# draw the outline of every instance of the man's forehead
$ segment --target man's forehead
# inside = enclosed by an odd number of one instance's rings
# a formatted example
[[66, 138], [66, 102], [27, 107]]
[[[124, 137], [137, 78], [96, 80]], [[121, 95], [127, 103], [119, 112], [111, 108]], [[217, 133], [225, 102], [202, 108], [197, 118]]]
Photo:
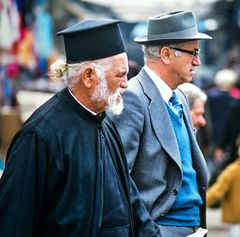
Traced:
[[124, 52], [124, 54], [120, 54], [112, 57], [111, 58], [112, 63], [115, 68], [119, 68], [120, 71], [121, 68], [125, 69], [123, 68], [128, 68], [128, 61], [127, 56]]

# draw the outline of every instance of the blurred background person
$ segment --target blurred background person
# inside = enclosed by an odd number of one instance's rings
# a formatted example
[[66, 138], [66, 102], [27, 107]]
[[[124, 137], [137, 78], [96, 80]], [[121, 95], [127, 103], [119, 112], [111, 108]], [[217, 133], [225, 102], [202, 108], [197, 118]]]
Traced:
[[193, 123], [194, 128], [198, 131], [200, 128], [205, 126], [206, 124], [206, 120], [204, 116], [205, 108], [205, 104], [207, 100], [207, 96], [205, 92], [203, 91], [197, 86], [192, 83], [185, 83], [181, 85], [178, 88], [183, 91], [186, 96], [188, 100], [190, 111]]
[[207, 95], [206, 94], [201, 88], [196, 85], [192, 83], [185, 83], [181, 85], [178, 88], [183, 91], [186, 96], [187, 97], [191, 116], [194, 128], [196, 129], [196, 135], [199, 146], [204, 155], [207, 154], [207, 146], [208, 140], [206, 130], [206, 119], [204, 114], [205, 112], [205, 107], [207, 99]]
[[210, 142], [209, 147], [210, 151], [210, 155], [212, 158], [214, 163], [219, 161], [219, 156], [214, 156], [215, 150], [217, 145], [223, 140], [224, 134], [226, 127], [227, 122], [229, 118], [229, 112], [237, 101], [237, 99], [231, 95], [230, 90], [234, 86], [237, 81], [237, 74], [234, 70], [230, 69], [222, 69], [217, 71], [213, 79], [213, 81], [215, 86], [208, 90], [207, 93], [208, 99], [206, 105], [208, 113], [208, 124], [207, 128], [209, 132], [210, 136]]
[[230, 91], [235, 85], [238, 76], [235, 70], [228, 68], [218, 70], [213, 77], [213, 85], [206, 92], [208, 99], [206, 103], [206, 117], [208, 122], [205, 129], [206, 131], [206, 139], [207, 141], [205, 147], [207, 155], [206, 154], [207, 159], [208, 167], [210, 173], [209, 186], [216, 180], [216, 176], [221, 168], [222, 159], [226, 159], [223, 156], [219, 155], [219, 152], [217, 148], [218, 144], [223, 143], [227, 124], [227, 122], [229, 119], [231, 109], [238, 100], [234, 97], [233, 97]]

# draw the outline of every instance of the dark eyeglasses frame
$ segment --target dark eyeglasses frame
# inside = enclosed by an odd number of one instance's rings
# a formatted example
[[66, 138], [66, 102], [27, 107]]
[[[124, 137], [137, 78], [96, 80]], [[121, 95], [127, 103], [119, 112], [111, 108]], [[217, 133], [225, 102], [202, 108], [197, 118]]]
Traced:
[[169, 47], [172, 49], [182, 52], [192, 55], [195, 57], [198, 57], [200, 53], [200, 49], [195, 50], [193, 51], [181, 48], [175, 47]]

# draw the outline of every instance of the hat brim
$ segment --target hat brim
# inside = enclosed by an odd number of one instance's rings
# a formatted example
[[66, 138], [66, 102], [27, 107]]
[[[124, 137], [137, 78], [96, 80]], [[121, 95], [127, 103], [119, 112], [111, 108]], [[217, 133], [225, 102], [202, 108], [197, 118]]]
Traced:
[[161, 37], [154, 39], [149, 39], [147, 35], [143, 36], [136, 37], [135, 36], [134, 41], [140, 44], [151, 45], [157, 45], [165, 43], [180, 42], [196, 40], [208, 40], [212, 39], [212, 37], [206, 34], [202, 33], [197, 33], [196, 35], [189, 37]]

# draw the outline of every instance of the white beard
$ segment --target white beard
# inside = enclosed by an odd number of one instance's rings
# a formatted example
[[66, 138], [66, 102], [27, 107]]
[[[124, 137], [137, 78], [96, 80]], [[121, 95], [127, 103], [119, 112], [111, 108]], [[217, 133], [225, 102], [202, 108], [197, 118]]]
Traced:
[[123, 105], [123, 100], [121, 95], [122, 91], [121, 89], [118, 89], [115, 93], [109, 96], [108, 100], [108, 104], [106, 108], [106, 111], [112, 113], [114, 115], [120, 115], [123, 110], [124, 106]]
[[115, 115], [117, 115], [121, 114], [122, 111], [124, 106], [123, 105], [123, 100], [121, 95], [124, 91], [125, 90], [121, 88], [117, 89], [115, 93], [110, 95], [108, 91], [107, 84], [104, 76], [103, 78], [101, 78], [100, 82], [95, 91], [91, 97], [91, 100], [95, 102], [107, 101], [107, 105], [105, 109], [107, 113], [108, 112], [109, 112]]

